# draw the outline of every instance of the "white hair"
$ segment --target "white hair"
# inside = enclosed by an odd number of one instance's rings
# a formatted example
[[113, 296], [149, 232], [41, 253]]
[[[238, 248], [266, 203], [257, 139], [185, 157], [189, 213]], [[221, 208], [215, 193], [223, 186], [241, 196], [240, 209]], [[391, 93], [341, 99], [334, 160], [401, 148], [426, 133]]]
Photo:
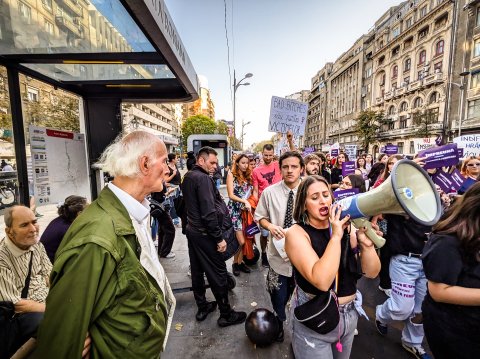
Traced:
[[159, 138], [152, 134], [144, 131], [135, 131], [125, 136], [120, 135], [105, 149], [95, 167], [99, 168], [113, 176], [136, 177], [140, 175], [139, 160], [142, 156], [147, 156], [149, 160], [156, 161], [156, 156], [155, 152], [156, 148], [156, 143], [161, 142]]

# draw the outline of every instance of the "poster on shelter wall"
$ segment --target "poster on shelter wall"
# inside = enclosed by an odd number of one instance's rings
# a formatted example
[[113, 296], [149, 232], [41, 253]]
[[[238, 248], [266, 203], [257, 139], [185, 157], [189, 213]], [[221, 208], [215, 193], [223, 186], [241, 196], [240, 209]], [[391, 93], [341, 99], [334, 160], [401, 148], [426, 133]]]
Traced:
[[268, 132], [287, 133], [290, 129], [295, 137], [304, 135], [308, 109], [308, 103], [293, 100], [280, 97], [272, 96], [269, 123], [268, 128]]
[[62, 202], [70, 195], [76, 195], [86, 197], [90, 202], [90, 187], [84, 134], [70, 132], [44, 128], [43, 127], [29, 126], [32, 164], [33, 186], [33, 191], [37, 205], [52, 204]]

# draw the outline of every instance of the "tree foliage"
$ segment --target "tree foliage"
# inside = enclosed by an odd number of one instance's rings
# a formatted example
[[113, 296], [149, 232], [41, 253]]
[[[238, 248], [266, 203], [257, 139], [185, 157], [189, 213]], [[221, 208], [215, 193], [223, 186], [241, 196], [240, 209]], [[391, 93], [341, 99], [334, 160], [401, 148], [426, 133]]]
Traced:
[[187, 140], [190, 135], [195, 134], [212, 134], [216, 133], [217, 129], [217, 123], [212, 119], [206, 116], [202, 115], [196, 115], [188, 118], [183, 122], [182, 129], [182, 134], [183, 142], [184, 146], [187, 146]]
[[258, 153], [262, 152], [264, 144], [272, 144], [273, 146], [273, 136], [272, 139], [268, 140], [260, 141], [262, 142], [257, 143], [253, 149], [253, 152]]
[[430, 125], [438, 122], [438, 112], [433, 109], [425, 109], [424, 111], [420, 110], [412, 113], [412, 118], [413, 124], [418, 127], [414, 134], [417, 136], [426, 138], [431, 136], [435, 132], [430, 129]]
[[239, 139], [235, 137], [231, 136], [229, 138], [228, 136], [230, 146], [232, 149], [233, 150], [237, 151], [244, 150], [241, 147], [241, 143]]
[[370, 110], [364, 110], [360, 114], [356, 119], [355, 130], [357, 133], [362, 146], [365, 151], [368, 151], [369, 145], [375, 141], [377, 136], [378, 131], [382, 125], [386, 121], [384, 115], [382, 111], [377, 112]]

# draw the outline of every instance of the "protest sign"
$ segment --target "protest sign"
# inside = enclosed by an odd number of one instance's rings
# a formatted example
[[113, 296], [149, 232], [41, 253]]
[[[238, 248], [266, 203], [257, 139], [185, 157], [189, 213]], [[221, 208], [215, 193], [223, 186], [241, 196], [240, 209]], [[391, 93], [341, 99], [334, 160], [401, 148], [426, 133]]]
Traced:
[[359, 189], [357, 188], [351, 188], [353, 189], [341, 190], [333, 191], [334, 199], [338, 200], [342, 199], [346, 197], [350, 197], [351, 196], [359, 193]]
[[468, 135], [462, 135], [453, 139], [453, 142], [457, 144], [458, 148], [463, 148], [464, 152], [463, 154], [463, 158], [474, 156], [480, 156], [480, 134], [470, 134]]
[[323, 144], [321, 148], [321, 151], [324, 152], [330, 152], [331, 146], [330, 144]]
[[384, 151], [384, 153], [390, 156], [398, 153], [398, 146], [396, 145], [386, 145]]
[[349, 161], [347, 162], [343, 162], [342, 165], [342, 176], [344, 177], [355, 173], [355, 168], [356, 164], [355, 161]]
[[272, 96], [268, 130], [271, 132], [287, 133], [290, 129], [295, 136], [304, 135], [308, 109], [308, 103], [304, 103], [299, 101], [287, 99], [280, 97]]
[[303, 153], [303, 157], [307, 156], [307, 155], [315, 152], [315, 148], [313, 147], [305, 147]]
[[457, 148], [458, 154], [459, 159], [463, 158], [464, 154], [464, 149], [462, 148]]
[[337, 157], [339, 154], [339, 149], [333, 149], [333, 147], [330, 151], [331, 156], [333, 157]]
[[256, 234], [260, 233], [260, 230], [258, 226], [255, 222], [253, 222], [245, 228], [245, 233], [249, 236], [253, 236]]
[[458, 157], [457, 144], [453, 143], [454, 144], [450, 144], [438, 147], [434, 147], [418, 152], [418, 157], [422, 158], [426, 157], [423, 162], [426, 164], [422, 167], [425, 169], [439, 168], [449, 166], [456, 166], [459, 160]]
[[457, 168], [452, 172], [451, 176], [452, 182], [452, 189], [456, 191], [460, 189], [465, 181], [465, 179]]
[[432, 178], [433, 182], [439, 186], [445, 193], [449, 193], [452, 191], [453, 183], [451, 176], [449, 173], [442, 171], [437, 171]]
[[357, 145], [345, 145], [345, 152], [350, 160], [356, 160], [357, 156]]
[[[277, 136], [274, 147], [274, 152], [277, 156], [281, 156], [282, 154], [291, 150], [286, 134], [278, 133]], [[298, 148], [299, 144], [299, 137], [294, 135], [292, 139], [293, 144], [295, 148]]]
[[416, 138], [415, 140], [414, 138], [414, 149], [415, 153], [418, 153], [420, 151], [436, 146], [435, 139], [436, 138], [424, 138], [420, 139]]

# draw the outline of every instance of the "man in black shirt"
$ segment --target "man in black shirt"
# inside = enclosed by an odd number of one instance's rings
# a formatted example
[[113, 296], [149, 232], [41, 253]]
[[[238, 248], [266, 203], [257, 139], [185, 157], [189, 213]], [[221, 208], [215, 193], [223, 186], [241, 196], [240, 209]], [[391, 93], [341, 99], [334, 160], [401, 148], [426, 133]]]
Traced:
[[[227, 270], [222, 254], [227, 248], [227, 244], [224, 238], [223, 227], [225, 221], [229, 220], [228, 209], [211, 176], [217, 167], [217, 153], [213, 148], [206, 146], [199, 150], [196, 163], [191, 170], [184, 177], [182, 188], [187, 216], [186, 234], [188, 242], [191, 268], [192, 286], [198, 310], [195, 318], [199, 321], [205, 320], [209, 313], [215, 311], [218, 302], [220, 317], [217, 322], [222, 327], [243, 323], [246, 318], [246, 312], [235, 312], [230, 306], [228, 297], [227, 276]], [[205, 291], [204, 272], [207, 278], [216, 301], [206, 302]]]
[[425, 359], [430, 358], [422, 346], [424, 336], [423, 321], [421, 310], [422, 303], [426, 294], [427, 284], [421, 258], [421, 254], [427, 239], [427, 234], [431, 231], [431, 227], [419, 224], [409, 217], [401, 215], [385, 215], [388, 225], [388, 231], [386, 236], [392, 256], [390, 264], [390, 273], [392, 288], [390, 298], [376, 308], [376, 326], [380, 334], [386, 335], [388, 331], [387, 323], [394, 320], [404, 321], [405, 325], [402, 334], [402, 346], [417, 358]]

